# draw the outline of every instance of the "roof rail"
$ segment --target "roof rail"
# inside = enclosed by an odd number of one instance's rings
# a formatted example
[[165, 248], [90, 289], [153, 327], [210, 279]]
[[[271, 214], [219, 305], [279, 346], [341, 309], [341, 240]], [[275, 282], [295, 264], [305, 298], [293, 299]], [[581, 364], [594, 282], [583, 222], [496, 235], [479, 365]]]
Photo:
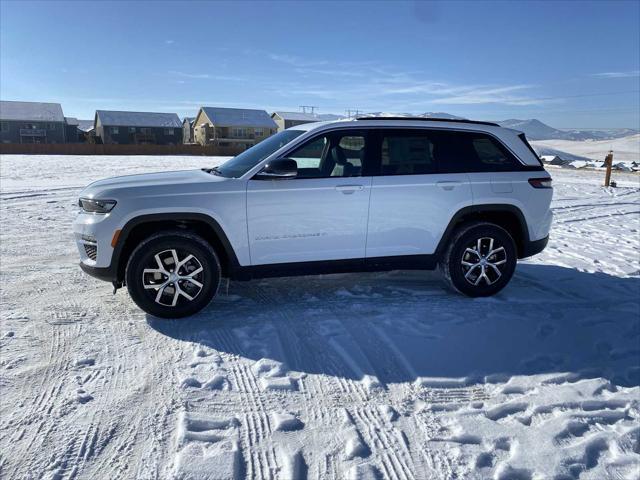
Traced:
[[499, 124], [492, 122], [463, 119], [440, 118], [432, 117], [406, 117], [390, 116], [386, 116], [370, 117], [363, 116], [355, 118], [358, 120], [408, 120], [443, 122], [463, 123], [472, 124], [476, 124], [492, 126], [500, 126]]

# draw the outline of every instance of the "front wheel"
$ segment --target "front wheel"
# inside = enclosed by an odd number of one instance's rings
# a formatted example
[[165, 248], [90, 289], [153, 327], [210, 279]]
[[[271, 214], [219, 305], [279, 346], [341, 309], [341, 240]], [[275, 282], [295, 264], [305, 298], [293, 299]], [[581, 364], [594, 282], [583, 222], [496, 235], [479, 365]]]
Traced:
[[512, 237], [506, 230], [499, 226], [491, 223], [478, 222], [463, 226], [456, 231], [440, 263], [440, 268], [447, 284], [459, 292], [471, 297], [480, 297], [493, 295], [505, 287], [513, 275], [517, 262], [517, 252], [515, 243]]
[[128, 261], [125, 275], [127, 288], [131, 297], [140, 308], [151, 315], [167, 318], [178, 318], [192, 315], [208, 305], [216, 293], [220, 282], [221, 268], [217, 257], [211, 245], [199, 236], [186, 232], [173, 231], [158, 233], [141, 242], [132, 253]]

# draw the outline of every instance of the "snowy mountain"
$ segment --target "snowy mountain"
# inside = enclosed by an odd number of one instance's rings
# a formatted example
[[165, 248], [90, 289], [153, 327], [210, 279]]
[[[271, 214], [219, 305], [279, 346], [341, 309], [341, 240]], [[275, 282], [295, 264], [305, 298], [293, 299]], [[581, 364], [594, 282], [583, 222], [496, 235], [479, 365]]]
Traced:
[[609, 151], [613, 151], [614, 157], [614, 163], [619, 161], [624, 162], [640, 162], [640, 134], [636, 134], [620, 138], [601, 140], [580, 141], [551, 139], [553, 140], [531, 141], [533, 147], [539, 155], [557, 155], [566, 160], [584, 160], [603, 161]]
[[638, 133], [637, 130], [623, 128], [619, 129], [557, 129], [546, 124], [536, 119], [521, 120], [517, 119], [510, 119], [498, 122], [501, 126], [515, 129], [524, 132], [529, 140], [572, 140], [576, 141], [587, 140], [606, 140], [624, 137]]

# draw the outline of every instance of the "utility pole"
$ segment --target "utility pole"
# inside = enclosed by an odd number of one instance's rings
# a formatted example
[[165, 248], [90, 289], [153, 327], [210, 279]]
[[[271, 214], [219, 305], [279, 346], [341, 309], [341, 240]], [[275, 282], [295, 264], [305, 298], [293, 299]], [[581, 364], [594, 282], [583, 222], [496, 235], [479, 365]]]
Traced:
[[606, 171], [604, 187], [609, 187], [610, 185], [611, 174], [612, 168], [613, 156], [613, 152], [611, 149], [605, 159], [605, 163]]
[[[358, 109], [354, 109], [348, 108], [350, 109], [346, 109], [345, 112], [347, 116], [347, 118], [358, 117], [362, 112]], [[353, 112], [353, 116], [352, 114]]]
[[301, 111], [304, 113], [308, 113], [307, 110], [308, 108], [313, 116], [315, 113], [315, 109], [319, 108], [316, 106], [302, 105], [298, 107], [303, 110]]

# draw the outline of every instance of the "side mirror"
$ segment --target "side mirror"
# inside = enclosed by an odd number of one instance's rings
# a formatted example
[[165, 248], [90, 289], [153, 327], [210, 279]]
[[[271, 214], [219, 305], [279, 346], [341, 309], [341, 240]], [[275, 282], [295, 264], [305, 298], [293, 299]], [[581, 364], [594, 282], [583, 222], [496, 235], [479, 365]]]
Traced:
[[272, 161], [265, 165], [261, 171], [256, 174], [253, 178], [257, 180], [267, 180], [293, 178], [297, 176], [297, 163], [295, 160], [287, 158], [280, 158]]

